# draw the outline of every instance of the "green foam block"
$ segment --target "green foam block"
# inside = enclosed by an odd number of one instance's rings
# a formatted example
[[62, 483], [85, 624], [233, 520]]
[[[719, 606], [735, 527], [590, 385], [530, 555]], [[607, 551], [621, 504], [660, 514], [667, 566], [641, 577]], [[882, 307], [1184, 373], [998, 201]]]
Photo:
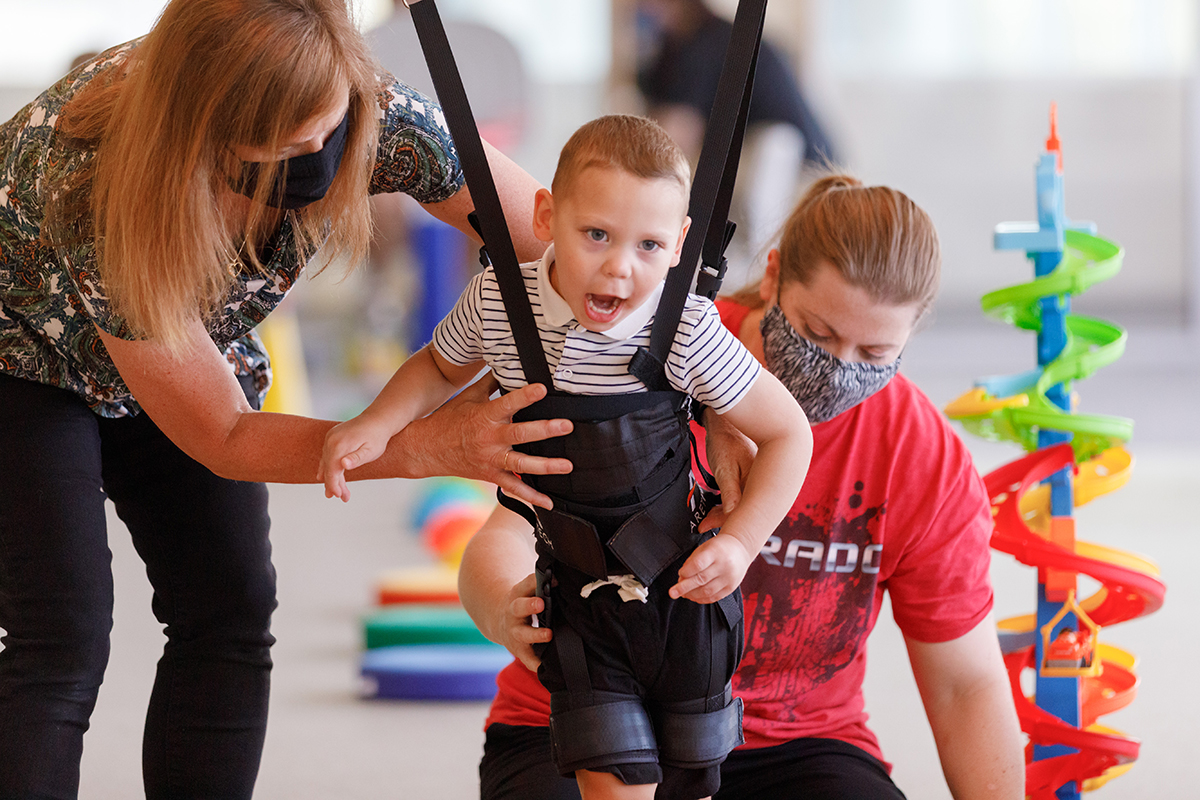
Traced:
[[366, 648], [371, 649], [395, 645], [424, 644], [473, 644], [488, 643], [462, 607], [412, 604], [404, 606], [384, 608], [370, 614], [364, 618], [364, 636]]

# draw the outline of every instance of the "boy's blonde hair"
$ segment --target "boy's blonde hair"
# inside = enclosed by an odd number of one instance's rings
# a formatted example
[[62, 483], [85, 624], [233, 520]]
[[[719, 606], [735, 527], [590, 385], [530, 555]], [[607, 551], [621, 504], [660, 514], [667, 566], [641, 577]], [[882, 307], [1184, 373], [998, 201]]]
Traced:
[[691, 180], [690, 165], [682, 150], [656, 122], [647, 118], [630, 115], [607, 115], [586, 123], [573, 134], [562, 149], [552, 184], [552, 192], [556, 195], [569, 192], [576, 178], [588, 167], [604, 167], [621, 169], [640, 178], [673, 180], [679, 185], [686, 199], [690, 190]]
[[379, 79], [375, 61], [355, 25], [345, 0], [171, 0], [151, 31], [123, 62], [105, 69], [67, 106], [59, 123], [60, 132], [95, 148], [95, 156], [86, 168], [61, 177], [47, 211], [47, 236], [58, 245], [94, 238], [98, 267], [113, 304], [137, 335], [153, 338], [177, 349], [190, 319], [211, 317], [221, 307], [239, 256], [260, 269], [259, 253], [273, 232], [274, 209], [265, 207], [279, 163], [263, 164], [245, 232], [245, 243], [221, 210], [220, 198], [242, 172], [234, 144], [277, 151], [302, 125], [340, 101], [341, 87], [349, 84], [348, 132], [343, 156], [334, 182], [323, 199], [293, 214], [299, 257], [308, 258], [323, 240], [325, 263], [340, 254], [355, 263], [366, 254], [371, 228], [368, 187], [377, 147]]
[[[849, 284], [865, 289], [874, 300], [897, 305], [916, 304], [922, 314], [936, 297], [940, 277], [941, 253], [936, 231], [930, 216], [902, 192], [885, 186], [864, 186], [859, 180], [844, 174], [831, 174], [814, 181], [784, 224], [779, 246], [780, 286], [796, 281], [807, 284], [820, 263], [830, 263]], [[740, 292], [735, 299], [751, 306], [759, 306], [758, 286]]]

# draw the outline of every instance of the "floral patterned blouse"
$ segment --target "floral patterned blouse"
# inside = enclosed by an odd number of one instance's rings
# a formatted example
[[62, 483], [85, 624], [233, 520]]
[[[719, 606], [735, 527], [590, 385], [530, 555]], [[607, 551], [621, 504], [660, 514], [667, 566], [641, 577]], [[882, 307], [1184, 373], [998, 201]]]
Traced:
[[[95, 413], [108, 418], [135, 414], [141, 411], [109, 357], [95, 326], [117, 336], [129, 336], [124, 322], [110, 308], [90, 241], [74, 247], [51, 248], [40, 239], [44, 194], [53, 177], [86, 164], [94, 154], [57, 135], [56, 124], [61, 110], [94, 76], [122, 59], [137, 46], [137, 40], [111, 49], [67, 75], [0, 127], [0, 372], [69, 390], [81, 396]], [[376, 167], [371, 182], [370, 193], [405, 192], [423, 203], [446, 201], [464, 185], [456, 151], [438, 104], [388, 76], [376, 98], [383, 113]], [[222, 349], [238, 377], [249, 377], [262, 400], [270, 383], [270, 361], [254, 328], [282, 301], [304, 268], [294, 245], [294, 234], [288, 214], [278, 234], [264, 274], [249, 271], [236, 278], [220, 313], [206, 324], [213, 341]]]

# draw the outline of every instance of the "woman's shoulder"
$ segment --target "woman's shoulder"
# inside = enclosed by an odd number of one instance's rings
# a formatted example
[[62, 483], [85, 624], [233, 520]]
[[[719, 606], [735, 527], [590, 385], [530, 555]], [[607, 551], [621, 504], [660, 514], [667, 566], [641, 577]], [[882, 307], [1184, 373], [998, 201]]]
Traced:
[[371, 186], [371, 193], [405, 192], [424, 204], [448, 200], [463, 186], [464, 182], [457, 151], [439, 104], [414, 88], [399, 81], [388, 72], [380, 72], [375, 101], [381, 114], [378, 159]]
[[736, 335], [739, 331], [744, 320], [753, 309], [749, 306], [743, 304], [733, 297], [725, 296], [719, 296], [714, 302], [722, 323]]
[[973, 470], [973, 463], [969, 452], [950, 422], [928, 396], [911, 379], [899, 372], [885, 388], [865, 401], [853, 413], [852, 424], [856, 429], [869, 431], [869, 436], [861, 440], [870, 442], [877, 451], [903, 458], [907, 465], [905, 472], [910, 475], [924, 475], [931, 479], [939, 474], [947, 477], [960, 474], [969, 467]]

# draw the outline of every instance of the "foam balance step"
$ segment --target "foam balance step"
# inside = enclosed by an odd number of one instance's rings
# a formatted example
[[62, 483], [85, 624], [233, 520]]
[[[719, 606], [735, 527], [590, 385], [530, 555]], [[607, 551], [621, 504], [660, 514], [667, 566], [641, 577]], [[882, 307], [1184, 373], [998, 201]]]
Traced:
[[461, 607], [438, 605], [409, 604], [384, 608], [370, 614], [364, 620], [364, 638], [366, 648], [372, 649], [396, 645], [438, 644], [468, 644], [473, 645], [490, 644]]
[[378, 601], [380, 605], [448, 603], [456, 605], [460, 602], [457, 587], [457, 570], [443, 565], [429, 566], [390, 571], [381, 576], [378, 585]]
[[445, 644], [386, 647], [367, 651], [362, 655], [361, 668], [364, 696], [370, 698], [420, 700], [489, 700], [496, 694], [496, 674], [512, 661], [511, 653], [497, 645]]

